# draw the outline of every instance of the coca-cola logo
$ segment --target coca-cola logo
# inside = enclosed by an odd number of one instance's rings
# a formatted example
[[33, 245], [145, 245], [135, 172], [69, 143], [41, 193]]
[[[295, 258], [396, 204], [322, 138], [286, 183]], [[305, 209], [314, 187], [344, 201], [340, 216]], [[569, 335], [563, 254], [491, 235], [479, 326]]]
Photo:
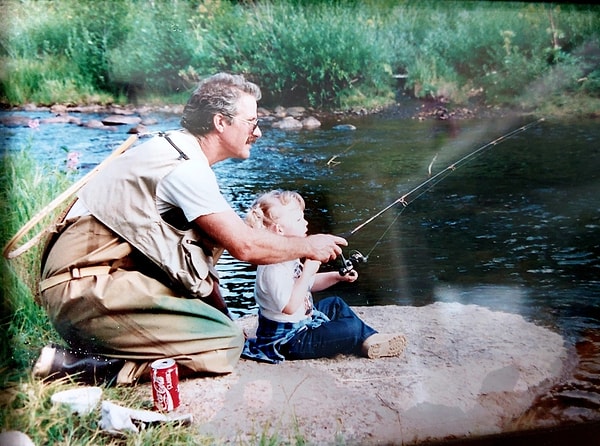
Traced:
[[155, 391], [155, 404], [159, 410], [173, 410], [173, 400], [168, 388], [165, 384], [165, 378], [161, 376], [155, 376], [153, 384], [153, 388]]

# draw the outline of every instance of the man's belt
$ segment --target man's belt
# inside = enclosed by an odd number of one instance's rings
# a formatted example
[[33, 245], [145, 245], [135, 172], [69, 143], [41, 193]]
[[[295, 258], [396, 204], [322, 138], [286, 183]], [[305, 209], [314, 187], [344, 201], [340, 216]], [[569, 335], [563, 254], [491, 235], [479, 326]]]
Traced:
[[39, 291], [42, 292], [50, 288], [59, 284], [70, 280], [99, 275], [104, 275], [109, 274], [111, 270], [111, 266], [91, 266], [93, 267], [73, 268], [67, 272], [52, 276], [40, 282], [39, 287]]

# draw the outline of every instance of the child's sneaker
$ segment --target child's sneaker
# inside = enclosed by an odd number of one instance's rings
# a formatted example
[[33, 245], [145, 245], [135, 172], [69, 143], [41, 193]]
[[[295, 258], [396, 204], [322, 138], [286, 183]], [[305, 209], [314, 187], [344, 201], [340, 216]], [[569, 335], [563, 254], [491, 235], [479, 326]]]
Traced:
[[405, 348], [407, 341], [404, 335], [398, 334], [383, 334], [377, 333], [364, 340], [362, 347], [362, 354], [366, 357], [373, 359], [384, 357], [400, 356]]

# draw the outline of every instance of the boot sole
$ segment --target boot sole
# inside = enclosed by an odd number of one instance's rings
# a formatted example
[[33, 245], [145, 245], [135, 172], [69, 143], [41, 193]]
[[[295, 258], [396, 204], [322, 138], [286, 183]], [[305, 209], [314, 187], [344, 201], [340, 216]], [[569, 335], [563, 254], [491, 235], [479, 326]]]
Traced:
[[367, 357], [371, 359], [375, 359], [383, 357], [392, 357], [399, 356], [404, 350], [406, 346], [407, 341], [404, 335], [398, 335], [393, 337], [386, 340], [382, 340], [369, 345]]

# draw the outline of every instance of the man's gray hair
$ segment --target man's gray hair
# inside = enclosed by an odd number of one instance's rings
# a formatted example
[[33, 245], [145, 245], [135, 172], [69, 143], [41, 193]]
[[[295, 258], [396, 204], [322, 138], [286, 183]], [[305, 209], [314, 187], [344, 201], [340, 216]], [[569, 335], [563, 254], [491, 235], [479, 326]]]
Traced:
[[261, 97], [261, 90], [257, 85], [247, 80], [241, 75], [235, 75], [227, 73], [218, 73], [201, 81], [191, 96], [184, 108], [180, 124], [191, 133], [195, 135], [204, 135], [214, 129], [213, 118], [216, 114], [222, 114], [231, 118], [237, 114], [237, 103], [242, 94], [250, 94], [258, 101]]

